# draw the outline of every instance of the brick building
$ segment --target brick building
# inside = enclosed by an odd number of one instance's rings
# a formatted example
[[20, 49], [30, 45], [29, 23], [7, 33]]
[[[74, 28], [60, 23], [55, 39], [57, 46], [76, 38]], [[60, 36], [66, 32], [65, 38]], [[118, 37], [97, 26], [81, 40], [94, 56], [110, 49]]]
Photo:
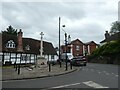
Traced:
[[[73, 40], [68, 46], [67, 44], [67, 53], [72, 53], [73, 56], [78, 56], [85, 55], [85, 54], [89, 55], [98, 47], [98, 43], [97, 45], [94, 41], [92, 41], [85, 43], [84, 43], [78, 39], [75, 39], [77, 40]], [[66, 48], [65, 45], [62, 45], [61, 48], [61, 53], [65, 53], [66, 52]]]

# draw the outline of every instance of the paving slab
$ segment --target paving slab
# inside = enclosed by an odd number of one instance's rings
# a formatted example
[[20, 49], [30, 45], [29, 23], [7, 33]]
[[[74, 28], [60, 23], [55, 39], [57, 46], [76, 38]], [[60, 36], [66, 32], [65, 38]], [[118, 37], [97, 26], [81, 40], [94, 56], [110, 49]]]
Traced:
[[14, 67], [3, 67], [2, 70], [2, 81], [9, 80], [15, 80], [26, 79], [41, 78], [45, 77], [56, 76], [65, 74], [70, 73], [77, 70], [76, 66], [75, 68], [74, 66], [71, 70], [70, 67], [71, 66], [68, 66], [68, 70], [66, 72], [65, 67], [65, 66], [64, 64], [61, 68], [59, 67], [61, 66], [57, 65], [52, 66], [51, 64], [51, 71], [49, 71], [49, 69], [48, 65], [42, 65], [44, 66], [34, 67], [35, 66], [27, 67], [21, 67], [20, 69], [20, 73], [18, 76], [18, 72], [17, 70], [16, 72]]

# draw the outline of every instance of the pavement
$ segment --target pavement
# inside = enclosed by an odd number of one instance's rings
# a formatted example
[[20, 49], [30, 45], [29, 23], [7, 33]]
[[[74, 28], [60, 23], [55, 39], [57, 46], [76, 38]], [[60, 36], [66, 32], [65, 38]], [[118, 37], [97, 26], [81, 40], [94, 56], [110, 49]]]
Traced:
[[49, 66], [47, 65], [40, 65], [36, 67], [35, 66], [25, 67], [21, 67], [20, 69], [20, 73], [18, 76], [18, 71], [16, 71], [14, 67], [2, 67], [2, 81], [11, 80], [15, 80], [28, 79], [41, 78], [55, 76], [66, 74], [73, 72], [77, 70], [77, 67], [72, 67], [72, 70], [68, 64], [68, 70], [66, 71], [65, 65], [62, 65], [61, 69], [60, 66], [61, 65], [54, 65], [52, 66], [51, 64], [51, 71], [49, 71]]

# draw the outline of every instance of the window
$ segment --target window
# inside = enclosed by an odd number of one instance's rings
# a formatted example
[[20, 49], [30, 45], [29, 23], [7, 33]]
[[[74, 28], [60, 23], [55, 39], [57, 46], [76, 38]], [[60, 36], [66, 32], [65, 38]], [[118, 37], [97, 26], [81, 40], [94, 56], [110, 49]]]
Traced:
[[26, 50], [30, 50], [30, 46], [28, 44], [25, 48]]
[[77, 52], [78, 51], [80, 50], [80, 46], [78, 44], [76, 47]]
[[15, 48], [15, 44], [13, 40], [9, 40], [6, 45], [6, 48]]
[[71, 53], [71, 47], [68, 47], [67, 49], [67, 53]]
[[54, 59], [54, 55], [51, 55], [51, 59]]

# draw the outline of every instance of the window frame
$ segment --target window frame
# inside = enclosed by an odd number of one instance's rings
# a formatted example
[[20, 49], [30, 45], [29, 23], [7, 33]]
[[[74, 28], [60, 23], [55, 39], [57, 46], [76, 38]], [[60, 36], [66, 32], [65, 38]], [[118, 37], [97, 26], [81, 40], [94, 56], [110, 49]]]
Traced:
[[8, 40], [5, 46], [7, 48], [15, 48], [15, 46], [16, 46], [14, 41], [13, 40], [9, 40], [9, 42]]
[[80, 46], [78, 45], [76, 45], [76, 51], [79, 51], [80, 50]]

